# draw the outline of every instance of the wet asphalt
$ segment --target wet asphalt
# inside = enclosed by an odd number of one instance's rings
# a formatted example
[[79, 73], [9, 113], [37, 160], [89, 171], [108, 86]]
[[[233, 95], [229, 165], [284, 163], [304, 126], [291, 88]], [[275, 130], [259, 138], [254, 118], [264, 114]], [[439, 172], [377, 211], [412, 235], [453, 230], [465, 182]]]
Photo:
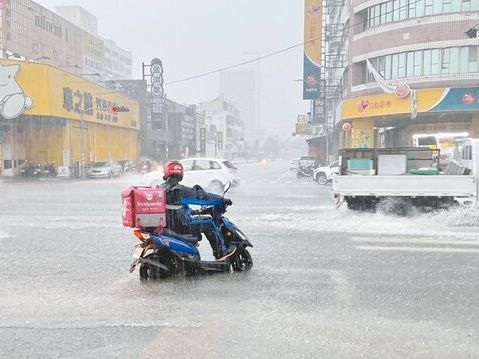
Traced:
[[[168, 280], [140, 282], [138, 273], [128, 274], [135, 237], [121, 225], [120, 191], [140, 178], [126, 176], [116, 179], [78, 181], [56, 180], [0, 181], [0, 357], [11, 358], [198, 358], [386, 358], [479, 358], [479, 212], [471, 208], [431, 214], [412, 213], [407, 217], [395, 217], [384, 214], [354, 213], [345, 208], [335, 209], [329, 186], [318, 185], [308, 178], [298, 179], [289, 171], [287, 160], [267, 163], [241, 165], [241, 185], [227, 193], [234, 203], [227, 214], [249, 237], [255, 247], [251, 251], [255, 266], [248, 272], [177, 278]], [[211, 257], [208, 242], [202, 241], [200, 249], [205, 258]]]

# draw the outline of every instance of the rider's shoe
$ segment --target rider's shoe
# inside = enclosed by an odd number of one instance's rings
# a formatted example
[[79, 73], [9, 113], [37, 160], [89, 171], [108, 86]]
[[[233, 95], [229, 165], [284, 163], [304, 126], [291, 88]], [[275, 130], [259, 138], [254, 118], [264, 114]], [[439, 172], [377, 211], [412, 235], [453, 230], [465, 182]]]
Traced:
[[216, 260], [220, 261], [223, 261], [230, 257], [232, 255], [236, 252], [236, 247], [234, 245], [230, 245], [229, 247], [224, 250], [223, 251], [223, 256], [220, 258]]

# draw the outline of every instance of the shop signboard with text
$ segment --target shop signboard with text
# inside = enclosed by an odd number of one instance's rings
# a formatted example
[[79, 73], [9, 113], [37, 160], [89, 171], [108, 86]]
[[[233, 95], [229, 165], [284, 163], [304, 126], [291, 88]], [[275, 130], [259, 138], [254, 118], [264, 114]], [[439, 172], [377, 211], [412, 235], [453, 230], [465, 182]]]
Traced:
[[[139, 107], [138, 102], [119, 93], [112, 93], [111, 90], [49, 65], [29, 62], [8, 60], [0, 60], [0, 79], [9, 79], [1, 82], [6, 85], [0, 86], [0, 96], [3, 100], [0, 110], [0, 114], [3, 118], [12, 119], [22, 114], [26, 115], [43, 116], [65, 119], [81, 120], [82, 114], [84, 121], [106, 124], [112, 126], [139, 129]], [[119, 113], [111, 110], [120, 107], [129, 111]]]

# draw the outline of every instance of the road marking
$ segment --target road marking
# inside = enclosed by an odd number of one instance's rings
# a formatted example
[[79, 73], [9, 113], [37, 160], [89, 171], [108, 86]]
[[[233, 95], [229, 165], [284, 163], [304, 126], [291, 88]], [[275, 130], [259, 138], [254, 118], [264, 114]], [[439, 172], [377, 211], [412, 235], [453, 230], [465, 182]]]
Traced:
[[417, 244], [438, 244], [458, 246], [462, 246], [466, 245], [473, 246], [479, 246], [479, 241], [452, 240], [444, 240], [428, 238], [396, 238], [388, 237], [384, 238], [376, 237], [352, 237], [352, 242], [361, 242], [380, 243]]
[[387, 251], [393, 251], [414, 252], [418, 252], [441, 253], [454, 253], [459, 254], [466, 253], [475, 254], [479, 254], [479, 249], [461, 248], [451, 248], [429, 247], [412, 247], [404, 246], [396, 247], [376, 246], [372, 246], [362, 245], [360, 246], [355, 246], [355, 248], [360, 250]]
[[273, 183], [277, 183], [279, 180], [283, 178], [290, 173], [290, 170], [287, 170], [274, 180], [273, 179]]

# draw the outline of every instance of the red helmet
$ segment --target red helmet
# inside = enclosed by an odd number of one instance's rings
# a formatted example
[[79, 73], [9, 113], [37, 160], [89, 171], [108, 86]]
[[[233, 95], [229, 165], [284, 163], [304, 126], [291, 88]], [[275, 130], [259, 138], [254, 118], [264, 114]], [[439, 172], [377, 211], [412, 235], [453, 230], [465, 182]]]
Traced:
[[164, 172], [163, 179], [166, 180], [171, 177], [176, 177], [180, 182], [183, 178], [183, 172], [184, 172], [182, 164], [178, 161], [176, 160], [172, 160], [167, 162], [164, 166]]

